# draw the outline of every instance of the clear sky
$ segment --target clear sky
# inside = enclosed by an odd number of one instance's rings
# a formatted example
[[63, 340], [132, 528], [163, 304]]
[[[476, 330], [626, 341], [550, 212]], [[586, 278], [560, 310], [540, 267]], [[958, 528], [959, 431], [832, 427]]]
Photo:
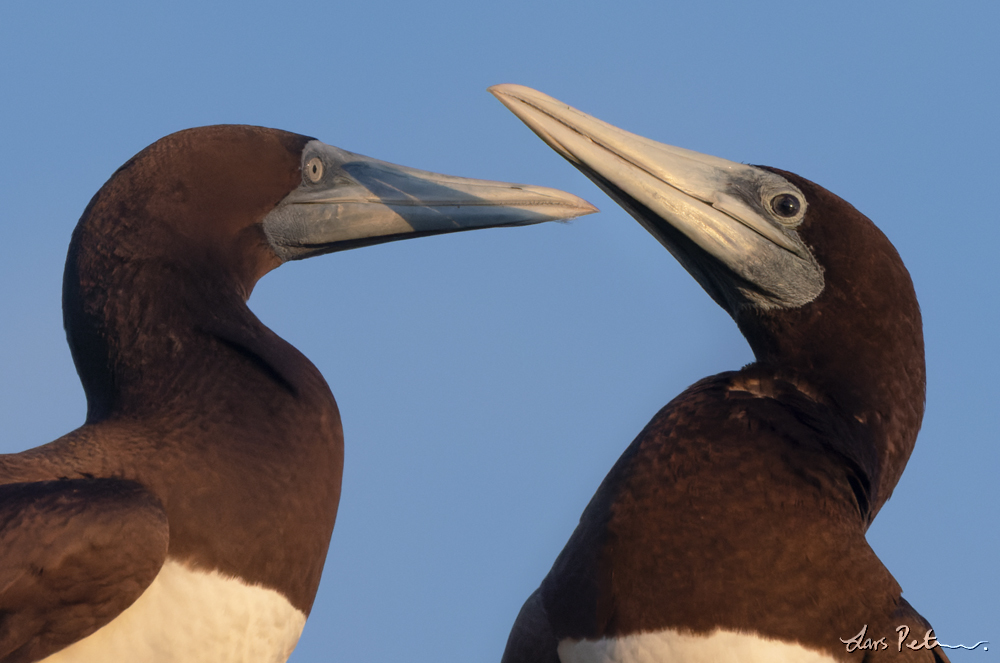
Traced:
[[0, 3], [0, 411], [0, 452], [20, 451], [56, 438], [82, 423], [86, 406], [61, 329], [61, 274], [70, 233], [90, 197], [122, 162], [163, 135], [198, 124], [247, 123], [286, 129], [383, 160], [443, 173], [555, 186], [582, 195], [604, 211], [570, 223], [465, 233], [367, 248], [286, 265], [261, 281], [250, 303], [260, 319], [315, 361], [341, 406], [346, 440], [344, 491], [323, 583], [293, 662], [497, 661], [520, 604], [542, 579], [607, 470], [658, 409], [696, 379], [748, 363], [753, 357], [735, 326], [653, 238], [486, 92], [493, 83], [527, 84], [630, 131], [700, 152], [795, 171], [839, 194], [873, 219], [894, 242], [912, 274], [924, 314], [929, 386], [925, 424], [905, 475], [868, 534], [875, 550], [945, 643], [995, 642], [988, 652], [953, 653], [952, 661], [992, 661], [1000, 650], [1000, 398], [997, 289], [1000, 71], [1000, 4], [989, 2], [630, 2], [363, 2], [231, 3], [174, 1], [169, 3]]

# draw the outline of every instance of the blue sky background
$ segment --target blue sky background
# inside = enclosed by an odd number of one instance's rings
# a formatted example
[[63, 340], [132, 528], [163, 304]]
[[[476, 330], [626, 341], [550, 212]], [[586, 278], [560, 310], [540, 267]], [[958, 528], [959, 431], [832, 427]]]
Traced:
[[723, 157], [791, 170], [824, 185], [869, 215], [894, 242], [912, 274], [924, 314], [929, 385], [924, 427], [903, 480], [869, 532], [871, 544], [945, 643], [993, 641], [996, 649], [952, 654], [952, 661], [992, 661], [1000, 650], [1000, 399], [997, 286], [1000, 65], [1000, 3], [740, 2], [381, 2], [217, 3], [176, 1], [152, 7], [131, 3], [3, 3], [0, 7], [0, 396], [0, 452], [19, 451], [51, 440], [81, 424], [86, 406], [61, 329], [60, 276], [71, 231], [89, 199], [120, 164], [162, 135], [199, 124], [250, 123], [297, 131], [372, 157], [451, 174], [555, 186], [585, 197], [604, 211], [570, 223], [468, 233], [371, 247], [287, 265], [261, 281], [250, 303], [262, 320], [314, 360], [341, 404], [346, 440], [344, 492], [322, 586], [293, 662], [498, 661], [519, 605], [544, 576], [608, 468], [657, 410], [694, 380], [750, 362], [751, 353], [731, 320], [644, 230], [485, 92], [489, 85], [508, 82], [532, 86], [623, 128], [661, 141]]

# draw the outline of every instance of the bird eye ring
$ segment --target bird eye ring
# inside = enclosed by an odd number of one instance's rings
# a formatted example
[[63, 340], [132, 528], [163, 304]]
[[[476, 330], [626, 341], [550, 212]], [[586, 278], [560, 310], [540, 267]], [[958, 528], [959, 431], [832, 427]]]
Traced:
[[314, 157], [308, 161], [305, 167], [306, 175], [311, 182], [316, 183], [322, 178], [323, 172], [323, 161], [318, 157]]

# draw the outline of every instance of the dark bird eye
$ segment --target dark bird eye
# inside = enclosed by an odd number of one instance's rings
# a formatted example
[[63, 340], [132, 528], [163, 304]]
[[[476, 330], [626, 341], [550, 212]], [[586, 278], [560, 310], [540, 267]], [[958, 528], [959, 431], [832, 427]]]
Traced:
[[313, 183], [317, 182], [322, 178], [323, 172], [323, 163], [321, 159], [316, 156], [308, 161], [305, 167], [307, 177]]
[[779, 217], [790, 218], [798, 214], [801, 206], [800, 202], [797, 197], [790, 194], [780, 194], [772, 199], [771, 204], [771, 208]]

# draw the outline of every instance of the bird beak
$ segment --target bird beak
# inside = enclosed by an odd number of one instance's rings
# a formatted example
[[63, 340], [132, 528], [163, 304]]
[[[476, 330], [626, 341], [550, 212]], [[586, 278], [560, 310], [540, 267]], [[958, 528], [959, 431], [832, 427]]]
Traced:
[[[794, 230], [805, 214], [805, 197], [788, 180], [773, 172], [653, 141], [610, 125], [542, 93], [520, 85], [498, 85], [488, 89], [545, 142], [584, 173], [627, 210], [678, 259], [720, 305], [731, 311], [738, 302], [733, 297], [732, 287], [750, 288], [758, 293], [738, 293], [737, 300], [756, 299], [759, 304], [783, 306], [799, 305], [816, 295], [815, 261]], [[785, 192], [794, 194], [803, 207], [794, 220], [778, 220], [767, 208], [769, 200]], [[797, 281], [790, 290], [781, 282], [791, 277]], [[740, 286], [733, 286], [732, 273], [740, 278]], [[723, 277], [720, 265], [731, 273]], [[799, 288], [803, 277], [811, 282]]]
[[264, 228], [272, 247], [282, 260], [302, 259], [315, 255], [403, 239], [483, 228], [527, 225], [556, 220], [564, 220], [598, 211], [594, 206], [571, 194], [549, 188], [448, 176], [401, 166], [353, 153], [312, 140], [304, 149], [302, 160], [303, 184], [283, 200], [264, 220]]

